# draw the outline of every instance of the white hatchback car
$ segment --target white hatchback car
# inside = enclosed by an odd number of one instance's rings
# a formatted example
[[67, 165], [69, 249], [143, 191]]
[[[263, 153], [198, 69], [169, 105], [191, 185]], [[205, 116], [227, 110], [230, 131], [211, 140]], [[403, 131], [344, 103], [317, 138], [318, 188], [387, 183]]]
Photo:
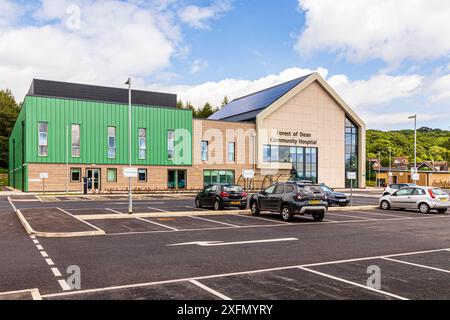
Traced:
[[381, 209], [388, 210], [392, 208], [401, 209], [417, 209], [422, 213], [428, 213], [432, 210], [436, 210], [440, 213], [445, 213], [450, 206], [449, 195], [439, 188], [433, 187], [421, 187], [418, 186], [414, 187], [405, 187], [393, 193], [382, 196], [379, 200], [379, 205]]
[[416, 185], [417, 184], [409, 183], [398, 183], [396, 184], [391, 184], [386, 187], [383, 192], [383, 196], [387, 194], [392, 194], [400, 189], [404, 187], [415, 187]]

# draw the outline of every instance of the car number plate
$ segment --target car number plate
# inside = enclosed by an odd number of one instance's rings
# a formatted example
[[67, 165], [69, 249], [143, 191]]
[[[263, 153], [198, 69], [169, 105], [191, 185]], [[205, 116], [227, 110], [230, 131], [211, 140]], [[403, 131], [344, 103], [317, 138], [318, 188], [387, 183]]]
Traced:
[[346, 202], [348, 200], [344, 199], [340, 199], [339, 202]]
[[310, 199], [309, 204], [313, 205], [320, 204], [320, 201], [318, 200], [311, 200]]
[[446, 202], [450, 199], [448, 198], [441, 198], [440, 201], [442, 202]]
[[242, 203], [238, 202], [231, 202], [232, 205], [239, 205]]

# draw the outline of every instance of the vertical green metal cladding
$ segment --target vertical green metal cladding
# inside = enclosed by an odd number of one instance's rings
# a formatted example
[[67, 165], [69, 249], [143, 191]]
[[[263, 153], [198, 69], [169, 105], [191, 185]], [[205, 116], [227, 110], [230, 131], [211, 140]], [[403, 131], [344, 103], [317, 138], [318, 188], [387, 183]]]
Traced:
[[[88, 101], [27, 96], [25, 100], [26, 118], [26, 157], [28, 163], [65, 163], [67, 153], [70, 164], [103, 164], [120, 165], [129, 163], [128, 112], [128, 105]], [[132, 156], [134, 165], [177, 166], [187, 166], [192, 165], [192, 112], [186, 110], [166, 108], [141, 106], [132, 106]], [[38, 122], [48, 122], [48, 156], [42, 158], [38, 154]], [[72, 157], [71, 150], [71, 124], [80, 124], [80, 157]], [[138, 132], [139, 128], [145, 128], [147, 133], [147, 159], [139, 160]], [[108, 159], [108, 127], [116, 127], [116, 158]], [[168, 160], [168, 143], [167, 138], [169, 130], [175, 130], [175, 156], [173, 160]], [[68, 125], [68, 134], [65, 132]]]
[[26, 142], [24, 138], [25, 134], [24, 134], [26, 127], [26, 113], [25, 108], [22, 108], [17, 120], [12, 131], [9, 141], [9, 186], [20, 190], [27, 191], [28, 181], [27, 177], [26, 156], [25, 150], [26, 146]]

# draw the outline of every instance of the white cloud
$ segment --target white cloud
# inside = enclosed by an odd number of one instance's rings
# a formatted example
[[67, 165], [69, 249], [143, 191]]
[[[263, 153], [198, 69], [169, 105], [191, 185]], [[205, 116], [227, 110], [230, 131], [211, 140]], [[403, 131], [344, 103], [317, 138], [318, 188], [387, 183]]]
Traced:
[[0, 28], [8, 26], [14, 22], [17, 18], [21, 14], [19, 8], [13, 1], [9, 0], [0, 0]]
[[79, 30], [67, 28], [67, 23], [71, 16], [67, 13], [67, 9], [72, 2], [57, 0], [44, 0], [41, 7], [34, 16], [42, 26], [33, 26], [13, 27], [0, 31], [0, 87], [12, 88], [17, 98], [21, 99], [27, 90], [32, 78], [45, 78], [59, 80], [111, 85], [119, 85], [129, 76], [135, 77], [137, 83], [146, 77], [170, 65], [170, 58], [176, 53], [178, 44], [181, 38], [178, 25], [172, 23], [170, 15], [131, 3], [119, 1], [76, 1], [81, 10], [81, 22]]
[[450, 74], [448, 74], [438, 78], [427, 88], [427, 92], [429, 95], [429, 100], [434, 103], [437, 103], [450, 102]]
[[190, 73], [193, 74], [195, 74], [207, 68], [209, 64], [207, 63], [209, 62], [200, 59], [196, 59], [192, 64], [190, 69]]
[[417, 60], [432, 59], [450, 55], [450, 49], [450, 21], [449, 17], [450, 7], [450, 0], [431, 0], [427, 1], [419, 0], [343, 0], [339, 1], [331, 0], [298, 0], [300, 9], [306, 12], [306, 26], [304, 32], [299, 36], [296, 48], [300, 54], [311, 53], [315, 50], [329, 50], [335, 52], [353, 62], [374, 59], [381, 59], [393, 66], [408, 58]]
[[179, 10], [178, 14], [182, 22], [186, 23], [193, 28], [202, 29], [210, 29], [208, 24], [209, 20], [218, 18], [224, 13], [231, 9], [231, 0], [215, 0], [210, 6], [206, 7], [201, 7], [194, 5], [190, 5]]
[[364, 107], [375, 106], [393, 101], [400, 98], [407, 98], [417, 94], [422, 82], [422, 77], [418, 75], [392, 76], [384, 74], [378, 74], [367, 80], [357, 80], [353, 81], [349, 80], [347, 76], [343, 75], [334, 75], [328, 79], [330, 84], [353, 109], [360, 109]]
[[273, 86], [316, 71], [320, 73], [323, 77], [327, 76], [328, 72], [325, 68], [320, 68], [316, 70], [296, 68], [289, 68], [277, 74], [271, 74], [255, 80], [231, 79], [226, 79], [215, 82], [208, 82], [197, 85], [154, 86], [149, 86], [148, 89], [153, 90], [158, 90], [177, 93], [179, 99], [185, 102], [190, 101], [196, 108], [203, 106], [206, 102], [210, 102], [214, 106], [219, 106], [225, 95], [230, 101], [236, 98]]

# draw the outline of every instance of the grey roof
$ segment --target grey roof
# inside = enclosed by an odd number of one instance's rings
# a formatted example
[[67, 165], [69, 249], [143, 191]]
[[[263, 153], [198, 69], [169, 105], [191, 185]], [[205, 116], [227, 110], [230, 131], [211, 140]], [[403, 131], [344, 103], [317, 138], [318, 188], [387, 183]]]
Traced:
[[[81, 84], [35, 79], [34, 79], [27, 95], [34, 96], [38, 96], [82, 100], [108, 102], [113, 103], [128, 104], [128, 89]], [[136, 90], [132, 90], [132, 104], [135, 105], [176, 108], [177, 95], [173, 94]]]
[[258, 114], [271, 105], [306, 79], [312, 74], [310, 74], [305, 76], [298, 78], [292, 80], [260, 91], [234, 100], [212, 115], [207, 119], [214, 120], [239, 121], [247, 121], [255, 119]]

